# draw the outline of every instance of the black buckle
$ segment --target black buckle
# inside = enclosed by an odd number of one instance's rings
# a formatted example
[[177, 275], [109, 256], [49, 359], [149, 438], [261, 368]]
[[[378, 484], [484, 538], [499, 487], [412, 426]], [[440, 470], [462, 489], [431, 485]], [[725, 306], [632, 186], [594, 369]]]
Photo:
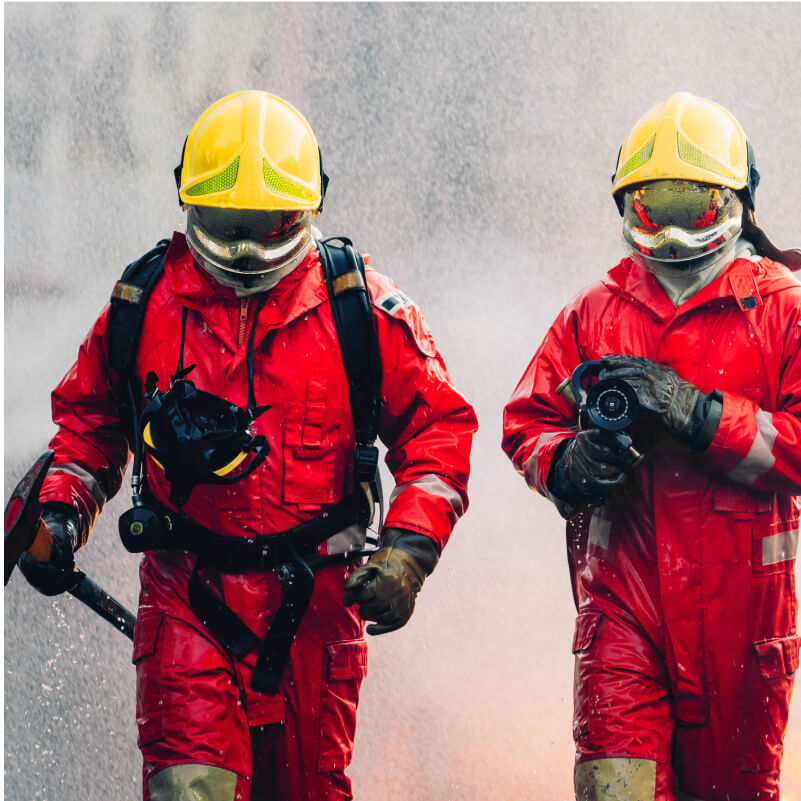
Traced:
[[377, 472], [379, 451], [377, 447], [372, 445], [357, 445], [355, 456], [355, 478], [358, 483], [374, 481]]

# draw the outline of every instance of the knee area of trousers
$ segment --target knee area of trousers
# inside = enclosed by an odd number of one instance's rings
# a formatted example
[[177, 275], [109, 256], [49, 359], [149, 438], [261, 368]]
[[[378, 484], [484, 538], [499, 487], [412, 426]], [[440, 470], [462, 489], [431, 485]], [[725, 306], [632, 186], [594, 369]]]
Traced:
[[575, 765], [574, 778], [574, 786], [577, 801], [654, 801], [656, 791], [656, 761], [623, 757], [614, 757], [585, 761]]
[[148, 780], [149, 801], [235, 801], [237, 786], [237, 773], [218, 767], [200, 764], [184, 764], [165, 768], [152, 775]]

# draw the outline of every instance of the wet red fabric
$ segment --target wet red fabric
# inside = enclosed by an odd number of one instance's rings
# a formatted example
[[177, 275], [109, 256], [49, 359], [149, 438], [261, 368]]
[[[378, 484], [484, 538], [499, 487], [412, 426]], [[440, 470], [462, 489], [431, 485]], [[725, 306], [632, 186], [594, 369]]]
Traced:
[[[183, 365], [197, 365], [189, 377], [197, 386], [243, 407], [247, 405], [246, 345], [251, 328], [255, 324], [255, 396], [258, 404], [272, 406], [252, 424], [253, 433], [266, 435], [271, 452], [258, 470], [234, 485], [202, 485], [194, 489], [182, 512], [220, 534], [237, 537], [276, 533], [309, 519], [351, 492], [355, 442], [347, 384], [318, 254], [313, 249], [301, 265], [274, 288], [254, 321], [255, 299], [239, 300], [196, 267], [182, 235], [175, 233], [166, 256], [165, 275], [150, 297], [138, 352], [137, 371], [142, 383], [151, 370], [165, 391], [178, 364], [182, 308], [188, 309]], [[256, 654], [232, 663], [193, 613], [187, 601], [187, 584], [195, 556], [184, 552], [147, 552], [139, 569], [142, 588], [134, 658], [137, 663], [140, 736], [148, 772], [170, 763], [202, 761], [249, 775], [250, 750], [241, 750], [248, 728], [282, 722], [292, 739], [293, 771], [306, 772], [314, 759], [320, 771], [341, 775], [350, 758], [358, 688], [366, 666], [366, 649], [357, 612], [340, 604], [346, 568], [334, 568], [316, 583], [315, 595], [292, 647], [290, 684], [273, 697], [253, 692], [249, 683]], [[428, 535], [441, 551], [457, 518], [466, 508], [470, 445], [477, 423], [471, 405], [456, 391], [418, 308], [410, 302], [394, 308], [376, 303], [375, 318], [383, 371], [379, 435], [387, 447], [387, 462], [401, 490], [387, 509], [386, 524]], [[117, 378], [109, 373], [106, 357], [107, 308], [87, 335], [76, 362], [53, 393], [53, 417], [59, 428], [50, 445], [57, 452], [40, 499], [70, 502], [80, 515], [82, 533], [87, 533], [106, 499], [119, 490], [129, 455], [110, 390]], [[227, 605], [259, 636], [264, 636], [283, 596], [277, 578], [271, 573], [222, 574], [217, 585]], [[148, 483], [155, 496], [167, 506], [169, 491], [162, 470], [148, 458]], [[367, 283], [374, 300], [399, 291], [389, 279], [368, 268]], [[331, 799], [350, 796], [344, 774], [331, 784]], [[153, 699], [169, 698], [161, 707]]]
[[610, 354], [643, 356], [670, 366], [705, 392], [722, 391], [724, 415], [708, 451], [696, 455], [653, 425], [642, 426], [634, 441], [647, 456], [626, 485], [610, 494], [605, 507], [587, 508], [567, 523], [567, 544], [578, 614], [574, 646], [576, 669], [574, 733], [579, 761], [609, 756], [632, 756], [660, 762], [658, 799], [673, 799], [673, 770], [684, 791], [703, 799], [778, 799], [778, 776], [799, 642], [796, 632], [797, 604], [793, 573], [801, 507], [801, 286], [784, 267], [769, 261], [736, 260], [721, 276], [676, 309], [653, 277], [626, 258], [601, 281], [580, 293], [557, 317], [504, 411], [503, 447], [530, 485], [549, 498], [546, 481], [556, 447], [576, 429], [575, 411], [553, 390], [580, 362]]

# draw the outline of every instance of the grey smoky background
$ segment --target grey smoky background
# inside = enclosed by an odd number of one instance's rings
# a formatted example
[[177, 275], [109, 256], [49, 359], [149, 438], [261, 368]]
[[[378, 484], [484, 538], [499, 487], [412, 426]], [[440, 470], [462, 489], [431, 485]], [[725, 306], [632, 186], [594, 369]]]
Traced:
[[[572, 798], [572, 609], [562, 523], [552, 506], [528, 490], [499, 450], [502, 407], [560, 306], [620, 259], [620, 219], [608, 191], [618, 148], [640, 113], [679, 89], [711, 98], [733, 111], [751, 139], [763, 180], [757, 194], [758, 219], [780, 248], [801, 245], [798, 211], [801, 5], [797, 4], [263, 4], [51, 4], [5, 3], [5, 496], [53, 435], [48, 394], [67, 369], [125, 265], [183, 224], [172, 173], [191, 123], [209, 103], [233, 91], [256, 87], [280, 94], [303, 112], [318, 136], [331, 184], [319, 225], [325, 234], [347, 234], [422, 307], [457, 385], [476, 406], [481, 424], [474, 449], [470, 508], [420, 597], [416, 614], [403, 631], [371, 640], [368, 677], [363, 687], [352, 775], [356, 799], [478, 801], [486, 798], [556, 800]], [[11, 801], [133, 801], [141, 796], [130, 643], [69, 596], [46, 600], [15, 574], [5, 592], [5, 797]], [[136, 607], [138, 557], [127, 554], [117, 540], [116, 518], [129, 504], [127, 483], [101, 516], [78, 564], [127, 605]], [[801, 800], [801, 693], [796, 693], [786, 743], [784, 800]]]

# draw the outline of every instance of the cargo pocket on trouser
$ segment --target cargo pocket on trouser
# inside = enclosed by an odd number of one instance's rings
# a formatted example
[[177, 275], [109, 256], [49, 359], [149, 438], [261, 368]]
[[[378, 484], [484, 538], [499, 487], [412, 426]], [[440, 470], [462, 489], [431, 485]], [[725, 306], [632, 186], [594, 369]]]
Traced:
[[367, 670], [367, 643], [362, 639], [327, 644], [323, 648], [323, 681], [321, 691], [317, 769], [318, 773], [343, 772], [351, 761], [356, 725], [356, 712], [360, 687]]
[[591, 705], [591, 675], [593, 666], [592, 647], [604, 616], [602, 611], [594, 609], [590, 609], [579, 613], [577, 618], [572, 650], [575, 657], [573, 698], [574, 702], [573, 733], [574, 740], [578, 745], [581, 738], [588, 738], [590, 734]]
[[157, 652], [157, 645], [164, 618], [163, 612], [151, 613], [144, 612], [139, 614], [134, 633], [134, 641], [132, 661], [136, 667], [136, 716], [138, 728], [138, 744], [140, 748], [161, 739], [165, 736], [163, 709], [161, 702], [161, 654]]
[[741, 773], [779, 773], [783, 747], [782, 743], [788, 720], [789, 705], [795, 672], [799, 665], [799, 650], [801, 646], [801, 637], [793, 635], [757, 642], [753, 644], [746, 676], [746, 689], [745, 712], [743, 724], [743, 745], [740, 763]]

